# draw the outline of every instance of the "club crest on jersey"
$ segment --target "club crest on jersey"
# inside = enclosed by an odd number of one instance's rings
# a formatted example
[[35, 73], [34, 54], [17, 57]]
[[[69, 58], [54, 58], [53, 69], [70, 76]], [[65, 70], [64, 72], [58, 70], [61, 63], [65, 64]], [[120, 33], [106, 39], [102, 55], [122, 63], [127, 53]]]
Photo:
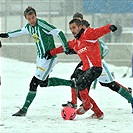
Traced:
[[34, 42], [39, 42], [39, 37], [35, 34], [32, 35], [32, 36], [34, 40]]
[[82, 47], [79, 51], [78, 49], [78, 54], [80, 54], [88, 50], [87, 49], [85, 46], [83, 49]]

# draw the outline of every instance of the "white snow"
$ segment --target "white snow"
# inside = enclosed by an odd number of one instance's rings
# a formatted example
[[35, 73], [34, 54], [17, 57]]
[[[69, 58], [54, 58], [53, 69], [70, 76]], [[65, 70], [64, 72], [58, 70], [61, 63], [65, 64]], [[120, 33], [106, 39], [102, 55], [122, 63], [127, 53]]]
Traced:
[[[12, 114], [17, 112], [22, 106], [25, 100], [26, 96], [28, 92], [29, 86], [30, 81], [35, 72], [35, 64], [31, 63], [27, 63], [11, 59], [5, 58], [1, 58], [1, 73], [2, 77], [1, 94], [1, 102], [0, 133], [118, 133], [125, 133], [125, 132], [129, 133], [133, 132], [133, 114], [131, 114], [131, 105], [125, 99], [115, 92], [112, 91], [108, 88], [102, 87], [98, 82], [96, 90], [90, 90], [90, 94], [94, 99], [97, 103], [101, 110], [104, 112], [105, 116], [103, 120], [95, 120], [87, 118], [94, 112], [89, 110], [86, 114], [79, 116], [77, 115], [75, 119], [72, 121], [67, 120], [63, 120], [61, 116], [61, 108], [62, 110], [61, 104], [65, 103], [71, 99], [70, 87], [62, 86], [42, 88], [38, 87], [38, 93], [30, 107], [26, 116], [24, 117], [13, 117]], [[68, 79], [72, 73], [77, 63], [57, 63], [52, 73], [51, 72], [51, 77], [57, 77], [61, 78]], [[131, 72], [130, 70], [126, 78], [122, 78], [123, 74], [127, 71], [127, 67], [117, 67], [109, 64], [109, 69], [115, 73], [115, 80], [127, 87], [133, 87], [133, 78], [129, 78]], [[80, 105], [81, 101], [78, 101], [78, 105]]]

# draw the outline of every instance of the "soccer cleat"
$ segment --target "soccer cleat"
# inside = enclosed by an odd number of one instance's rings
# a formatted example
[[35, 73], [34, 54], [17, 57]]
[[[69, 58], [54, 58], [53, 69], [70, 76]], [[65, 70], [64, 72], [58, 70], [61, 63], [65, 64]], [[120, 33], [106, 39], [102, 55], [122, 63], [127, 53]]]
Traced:
[[[128, 87], [129, 92], [131, 95], [132, 97], [132, 88]], [[129, 100], [128, 103], [130, 103]], [[131, 103], [131, 105], [132, 105], [132, 104]]]
[[93, 119], [97, 119], [102, 120], [104, 118], [104, 114], [103, 113], [99, 114], [94, 114], [96, 113], [93, 114], [88, 118]]
[[27, 112], [25, 112], [21, 109], [16, 113], [11, 116], [25, 116]]
[[132, 96], [132, 88], [128, 87], [129, 92]]
[[63, 107], [71, 107], [75, 109], [77, 109], [77, 104], [73, 104], [73, 103], [68, 101], [66, 104], [62, 104]]
[[[132, 96], [132, 88], [128, 87], [129, 91], [129, 92]], [[131, 105], [132, 109], [132, 114], [133, 112], [133, 99], [132, 97], [132, 101]]]
[[83, 108], [85, 107], [80, 107], [80, 108], [76, 110], [76, 114], [78, 115], [82, 115], [88, 111]]

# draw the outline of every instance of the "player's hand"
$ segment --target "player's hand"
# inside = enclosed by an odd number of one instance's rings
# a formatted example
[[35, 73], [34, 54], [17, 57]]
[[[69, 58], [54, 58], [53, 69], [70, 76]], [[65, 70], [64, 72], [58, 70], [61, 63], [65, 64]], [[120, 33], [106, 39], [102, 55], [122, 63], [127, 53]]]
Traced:
[[50, 50], [46, 51], [46, 52], [44, 56], [44, 58], [48, 60], [52, 58], [53, 57], [50, 52]]
[[2, 38], [8, 38], [10, 36], [6, 33], [1, 33], [0, 36]]
[[70, 55], [77, 54], [73, 49], [69, 49], [66, 53], [65, 51], [65, 54]]
[[118, 28], [114, 25], [112, 25], [108, 28], [113, 32], [115, 32], [117, 29]]

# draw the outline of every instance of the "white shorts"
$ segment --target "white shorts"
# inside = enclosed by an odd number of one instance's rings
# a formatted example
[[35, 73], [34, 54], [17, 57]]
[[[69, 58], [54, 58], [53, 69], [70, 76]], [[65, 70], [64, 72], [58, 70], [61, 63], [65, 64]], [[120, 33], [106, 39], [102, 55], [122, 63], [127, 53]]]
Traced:
[[114, 81], [113, 77], [110, 71], [109, 70], [108, 66], [107, 65], [107, 64], [103, 58], [102, 61], [102, 69], [103, 67], [101, 75], [97, 78], [99, 82], [105, 83], [109, 83]]
[[56, 65], [57, 59], [58, 58], [55, 58], [47, 60], [45, 58], [41, 59], [42, 58], [37, 57], [36, 66], [36, 70], [35, 77], [39, 79], [44, 81], [47, 77], [52, 71], [55, 65]]

